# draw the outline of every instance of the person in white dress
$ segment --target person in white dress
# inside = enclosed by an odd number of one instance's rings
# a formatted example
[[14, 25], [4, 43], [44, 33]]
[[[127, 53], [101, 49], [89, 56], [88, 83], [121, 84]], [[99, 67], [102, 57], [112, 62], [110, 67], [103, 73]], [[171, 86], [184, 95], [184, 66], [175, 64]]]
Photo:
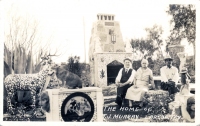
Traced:
[[152, 87], [155, 88], [153, 77], [153, 75], [152, 70], [151, 70], [147, 67], [148, 65], [148, 61], [145, 59], [144, 58], [141, 62], [141, 66], [137, 71], [134, 78], [134, 85], [130, 87], [127, 91], [126, 96], [125, 98], [129, 100], [129, 107], [132, 107], [133, 101], [140, 102], [141, 102], [140, 106], [142, 107], [143, 104], [142, 103], [143, 97], [146, 91], [147, 93], [149, 85], [150, 84], [152, 84]]
[[181, 83], [180, 92], [176, 93], [175, 97], [175, 101], [179, 102], [180, 104], [184, 103], [186, 98], [191, 97], [189, 96], [194, 95], [190, 93], [190, 86], [189, 88], [190, 77], [188, 75], [186, 70], [185, 69], [184, 67], [180, 73], [181, 75]]
[[180, 71], [181, 77], [181, 83], [182, 85], [180, 89], [180, 94], [182, 95], [186, 95], [190, 94], [190, 89], [189, 85], [190, 79], [191, 78], [190, 75], [189, 75], [186, 67], [183, 67], [181, 73]]

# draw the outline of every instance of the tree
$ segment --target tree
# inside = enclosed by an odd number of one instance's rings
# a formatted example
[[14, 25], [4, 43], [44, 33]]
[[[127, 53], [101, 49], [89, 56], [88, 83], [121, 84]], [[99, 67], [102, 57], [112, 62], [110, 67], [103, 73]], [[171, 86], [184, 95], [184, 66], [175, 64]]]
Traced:
[[161, 38], [163, 31], [161, 26], [154, 25], [152, 28], [147, 28], [145, 29], [147, 33], [147, 36], [144, 40], [143, 38], [139, 39], [131, 39], [131, 44], [134, 51], [134, 53], [135, 53], [139, 52], [143, 54], [143, 57], [151, 57], [156, 53], [154, 52], [162, 53], [160, 47], [161, 45], [162, 47], [162, 36]]
[[[172, 16], [170, 22], [172, 26], [171, 33], [169, 37], [168, 38], [168, 45], [180, 44], [182, 38], [187, 38], [189, 44], [193, 44], [193, 47], [194, 51], [195, 52], [195, 48], [196, 32], [196, 12], [195, 5], [187, 4], [189, 5], [171, 4], [173, 5], [169, 5], [169, 9], [167, 12], [168, 14]], [[194, 59], [195, 59], [195, 57], [195, 53], [194, 53]], [[195, 60], [194, 63], [195, 65]]]
[[79, 63], [80, 58], [81, 57], [77, 56], [72, 57], [72, 56], [68, 58], [68, 70], [73, 73], [79, 76], [80, 78], [81, 76], [81, 68], [80, 61]]
[[27, 11], [20, 8], [15, 4], [12, 4], [6, 11], [7, 13], [4, 33], [5, 37], [4, 48], [4, 60], [5, 62], [9, 67], [12, 73], [20, 74], [29, 73], [34, 73], [39, 71], [35, 69], [37, 68], [38, 70], [38, 64], [39, 66], [41, 56], [42, 56], [49, 51], [48, 48], [50, 44], [51, 44], [49, 40], [45, 42], [47, 42], [45, 46], [41, 47], [41, 42], [45, 43], [44, 39], [42, 42], [42, 40], [41, 31], [39, 21], [32, 15], [28, 12]]
[[160, 52], [158, 54], [159, 57], [161, 53], [162, 54], [161, 46], [163, 45], [162, 35], [163, 31], [162, 27], [157, 25], [155, 25], [151, 28], [147, 28], [145, 29], [147, 33], [147, 38], [152, 44], [153, 42], [153, 50], [151, 51], [156, 51]]

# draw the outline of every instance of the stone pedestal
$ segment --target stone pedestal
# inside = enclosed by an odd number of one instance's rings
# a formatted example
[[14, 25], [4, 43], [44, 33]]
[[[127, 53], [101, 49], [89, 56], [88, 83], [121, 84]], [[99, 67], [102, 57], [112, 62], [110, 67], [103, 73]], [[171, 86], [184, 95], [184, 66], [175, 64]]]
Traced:
[[[86, 88], [78, 89], [51, 89], [47, 90], [48, 92], [49, 97], [50, 101], [50, 112], [48, 113], [46, 113], [46, 121], [57, 121], [61, 122], [66, 121], [66, 117], [68, 113], [68, 110], [72, 111], [71, 107], [72, 109], [73, 107], [73, 111], [78, 109], [79, 110], [81, 111], [86, 109], [88, 110], [84, 113], [90, 112], [92, 112], [86, 115], [87, 118], [87, 115], [91, 116], [91, 119], [90, 119], [85, 122], [102, 122], [103, 120], [103, 99], [102, 90], [101, 88], [93, 87], [84, 87]], [[76, 120], [80, 121], [84, 121], [86, 120], [82, 119], [83, 115], [79, 115], [81, 114], [79, 113], [77, 119], [76, 117], [71, 121], [76, 121]], [[73, 104], [72, 101], [76, 101], [76, 104], [72, 106], [69, 106]], [[84, 106], [81, 107], [82, 103], [84, 103]], [[83, 94], [79, 96], [77, 94]], [[66, 113], [66, 116], [63, 116], [63, 114], [65, 115]], [[87, 109], [88, 107], [89, 109], [89, 110]]]
[[185, 50], [184, 46], [182, 45], [170, 45], [169, 48], [168, 46], [170, 55], [174, 60], [173, 61], [173, 65], [177, 67], [178, 69], [180, 65], [180, 60], [178, 55], [180, 52], [184, 52]]

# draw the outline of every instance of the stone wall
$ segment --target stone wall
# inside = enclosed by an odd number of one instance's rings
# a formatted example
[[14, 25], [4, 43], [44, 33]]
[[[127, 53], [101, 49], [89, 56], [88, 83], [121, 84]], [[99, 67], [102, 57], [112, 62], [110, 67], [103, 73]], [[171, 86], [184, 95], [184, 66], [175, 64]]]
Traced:
[[121, 63], [123, 63], [123, 60], [127, 57], [131, 58], [133, 54], [131, 53], [115, 52], [111, 53], [95, 53], [95, 59], [94, 64], [95, 64], [93, 68], [94, 68], [95, 81], [95, 85], [96, 83], [98, 87], [102, 87], [107, 86], [107, 65], [113, 61], [116, 60]]

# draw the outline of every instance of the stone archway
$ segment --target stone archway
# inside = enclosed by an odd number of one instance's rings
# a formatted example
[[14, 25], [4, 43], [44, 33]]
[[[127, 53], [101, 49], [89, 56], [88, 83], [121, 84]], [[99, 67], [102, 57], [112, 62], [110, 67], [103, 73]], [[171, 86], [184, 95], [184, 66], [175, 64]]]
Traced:
[[117, 76], [120, 69], [123, 68], [124, 65], [116, 60], [113, 61], [107, 65], [107, 85], [109, 86], [111, 84], [115, 83], [115, 80]]
[[[121, 63], [125, 62], [123, 60], [128, 57], [132, 58], [132, 53], [120, 52], [110, 52], [108, 53], [95, 53], [94, 58], [95, 56], [94, 62], [94, 66], [95, 70], [94, 74], [95, 78], [95, 82], [96, 86], [101, 87], [103, 87], [108, 86], [107, 77], [107, 65], [116, 60], [117, 62]], [[119, 70], [117, 73], [118, 74]]]

